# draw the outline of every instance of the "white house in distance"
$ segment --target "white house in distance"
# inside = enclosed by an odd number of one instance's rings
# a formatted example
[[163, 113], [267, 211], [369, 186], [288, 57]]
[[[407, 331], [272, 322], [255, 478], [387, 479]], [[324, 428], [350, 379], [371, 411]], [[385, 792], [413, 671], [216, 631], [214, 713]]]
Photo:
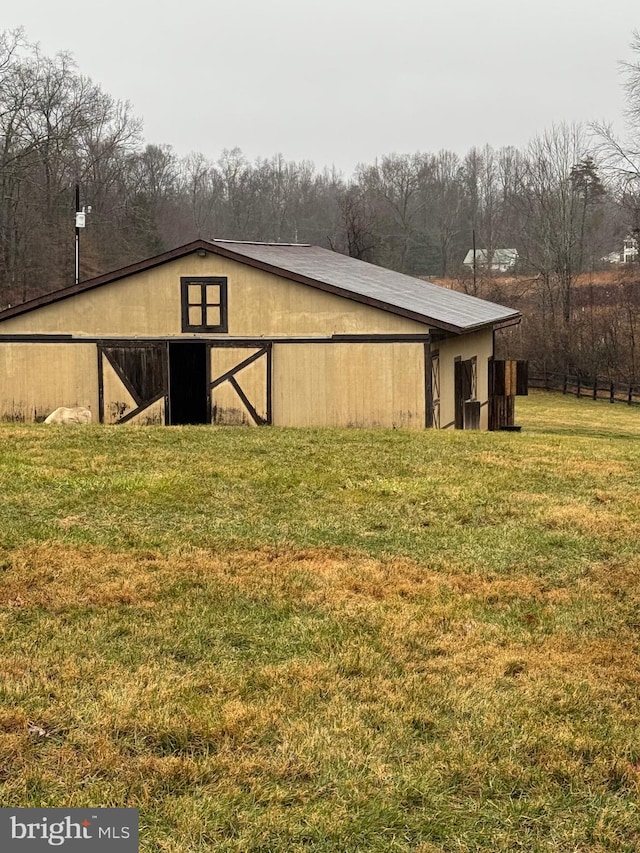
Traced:
[[623, 248], [622, 252], [618, 251], [614, 251], [600, 258], [601, 262], [613, 264], [622, 264], [635, 263], [638, 258], [639, 251], [637, 238], [632, 235], [627, 235], [623, 242]]
[[[493, 250], [490, 267], [491, 272], [508, 272], [513, 270], [518, 260], [518, 253], [517, 249], [511, 248]], [[476, 269], [481, 269], [486, 270], [489, 265], [488, 259], [489, 253], [487, 249], [475, 249]], [[474, 265], [474, 250], [470, 249], [464, 259], [463, 264], [467, 267], [472, 270]]]
[[623, 263], [631, 263], [636, 261], [638, 257], [638, 240], [630, 234], [624, 239], [623, 246], [623, 254], [622, 259]]

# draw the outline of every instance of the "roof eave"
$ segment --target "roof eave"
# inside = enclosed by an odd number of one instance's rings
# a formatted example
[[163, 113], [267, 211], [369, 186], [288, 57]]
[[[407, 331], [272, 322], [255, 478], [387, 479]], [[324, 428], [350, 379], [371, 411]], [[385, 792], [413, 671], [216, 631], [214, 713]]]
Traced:
[[514, 326], [519, 325], [522, 319], [522, 315], [519, 311], [517, 313], [498, 322], [494, 323], [494, 329], [496, 331]]

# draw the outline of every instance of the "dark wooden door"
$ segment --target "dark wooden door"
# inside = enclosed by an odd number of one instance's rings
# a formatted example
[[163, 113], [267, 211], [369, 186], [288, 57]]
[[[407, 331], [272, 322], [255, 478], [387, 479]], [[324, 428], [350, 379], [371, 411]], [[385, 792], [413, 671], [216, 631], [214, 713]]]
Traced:
[[167, 355], [166, 344], [159, 342], [120, 342], [116, 344], [98, 344], [99, 421], [103, 423], [125, 423], [142, 414], [156, 403], [166, 397], [168, 384]]
[[427, 342], [425, 345], [425, 369], [427, 382], [426, 389], [426, 403], [427, 407], [426, 420], [426, 426], [440, 429], [440, 359], [439, 350], [432, 350]]
[[454, 385], [455, 413], [454, 411], [455, 425], [456, 429], [465, 429], [465, 403], [470, 400], [475, 400], [477, 393], [477, 359], [474, 357], [467, 360], [460, 359], [455, 362]]

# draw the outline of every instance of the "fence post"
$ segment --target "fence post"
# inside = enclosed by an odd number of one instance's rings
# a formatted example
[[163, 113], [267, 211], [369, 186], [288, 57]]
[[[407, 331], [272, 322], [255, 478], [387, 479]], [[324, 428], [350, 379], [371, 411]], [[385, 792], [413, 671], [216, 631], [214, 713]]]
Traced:
[[579, 398], [581, 395], [581, 378], [578, 374], [577, 381], [577, 387], [576, 396]]
[[563, 387], [562, 391], [563, 395], [566, 395], [567, 391], [567, 376], [568, 375], [564, 374], [563, 381]]
[[610, 384], [610, 403], [614, 404], [615, 400], [615, 393], [614, 384], [612, 381]]
[[632, 386], [630, 383], [629, 387], [628, 396], [628, 405], [632, 405], [632, 401], [633, 395]]
[[593, 399], [597, 401], [598, 387], [598, 383], [597, 376], [594, 380], [593, 389]]

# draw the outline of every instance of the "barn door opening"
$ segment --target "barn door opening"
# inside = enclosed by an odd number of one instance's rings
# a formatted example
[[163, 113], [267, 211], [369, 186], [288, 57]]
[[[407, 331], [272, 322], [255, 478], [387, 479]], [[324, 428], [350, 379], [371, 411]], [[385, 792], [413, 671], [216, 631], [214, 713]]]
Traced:
[[180, 343], [168, 343], [169, 359], [169, 423], [173, 425], [186, 424], [202, 424], [210, 422], [210, 411], [208, 373], [208, 347], [206, 343]]

